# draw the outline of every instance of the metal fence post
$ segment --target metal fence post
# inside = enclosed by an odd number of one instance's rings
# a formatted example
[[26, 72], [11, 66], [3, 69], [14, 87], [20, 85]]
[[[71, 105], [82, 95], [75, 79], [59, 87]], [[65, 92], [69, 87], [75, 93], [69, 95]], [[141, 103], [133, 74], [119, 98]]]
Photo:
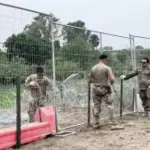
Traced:
[[[134, 58], [135, 55], [133, 47], [133, 37], [130, 33], [129, 35], [130, 45], [131, 54], [132, 66], [132, 70], [136, 69], [135, 68], [135, 59], [134, 61], [135, 57]], [[133, 94], [134, 92], [133, 97], [133, 105], [137, 104], [135, 102], [136, 96], [136, 92], [135, 94], [136, 90], [136, 87], [133, 88]], [[135, 80], [136, 79], [132, 79], [132, 82], [134, 86]], [[132, 106], [133, 111], [135, 111], [134, 108], [134, 106]]]
[[131, 34], [129, 34], [129, 38], [130, 46], [131, 55], [132, 65], [132, 70], [136, 69], [134, 67], [134, 58], [133, 53], [132, 42], [132, 38]]
[[135, 88], [133, 88], [133, 95], [132, 108], [133, 113], [135, 110], [134, 111], [135, 102], [135, 98], [136, 94], [135, 96], [136, 92], [135, 94]]
[[55, 62], [55, 48], [54, 44], [55, 40], [54, 39], [54, 35], [53, 31], [54, 31], [53, 26], [54, 24], [53, 23], [53, 19], [51, 16], [50, 18], [49, 21], [50, 19], [51, 31], [51, 37], [52, 51], [52, 62], [53, 76], [53, 82], [54, 96], [54, 102], [55, 112], [55, 116], [56, 120], [55, 118], [56, 128], [56, 132], [58, 132], [58, 125], [57, 122], [58, 124], [57, 119], [57, 104], [56, 100], [57, 102], [56, 97], [56, 77]]
[[89, 127], [90, 124], [91, 118], [91, 85], [92, 84], [88, 83], [88, 123], [87, 121]]
[[21, 90], [20, 83], [20, 79], [19, 75], [16, 79], [16, 111], [17, 115], [16, 122], [16, 148], [20, 148], [21, 146], [21, 106], [20, 102], [21, 98]]
[[133, 46], [134, 58], [134, 68], [136, 69], [137, 68], [136, 61], [136, 53], [135, 44], [135, 40], [134, 36], [132, 36]]
[[121, 80], [121, 85], [120, 89], [121, 87], [120, 93], [121, 91], [120, 96], [120, 120], [122, 117], [123, 108], [122, 110], [123, 103], [123, 80]]
[[[134, 63], [134, 69], [138, 68], [137, 67], [136, 62], [136, 54], [135, 43], [135, 39], [133, 35], [132, 36], [132, 43], [133, 49]], [[135, 103], [135, 108], [136, 110], [134, 111], [138, 112], [138, 108], [137, 97], [137, 92], [138, 94], [137, 88], [137, 84], [138, 80], [136, 77], [134, 81], [135, 82], [134, 86], [135, 84], [135, 101], [134, 105]]]
[[100, 48], [101, 52], [103, 48], [102, 37], [102, 33], [100, 33]]

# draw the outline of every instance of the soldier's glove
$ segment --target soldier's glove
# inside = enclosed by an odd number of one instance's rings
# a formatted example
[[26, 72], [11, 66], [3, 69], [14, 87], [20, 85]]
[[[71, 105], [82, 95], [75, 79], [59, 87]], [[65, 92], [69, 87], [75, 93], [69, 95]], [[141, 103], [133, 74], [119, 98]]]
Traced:
[[33, 81], [32, 80], [29, 84], [29, 87], [35, 89], [39, 88], [39, 86], [37, 82]]
[[150, 85], [147, 87], [150, 88]]
[[123, 79], [127, 76], [125, 75], [121, 75], [120, 78], [121, 80], [125, 80]]

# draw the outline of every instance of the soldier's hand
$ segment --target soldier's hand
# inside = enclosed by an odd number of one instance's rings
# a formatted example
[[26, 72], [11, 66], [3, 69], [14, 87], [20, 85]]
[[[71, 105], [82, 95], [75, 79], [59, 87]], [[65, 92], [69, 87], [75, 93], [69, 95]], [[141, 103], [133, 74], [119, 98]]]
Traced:
[[29, 84], [30, 88], [35, 88], [35, 89], [39, 88], [39, 86], [37, 82], [33, 81], [32, 80]]
[[123, 81], [126, 76], [125, 75], [121, 75], [120, 77], [121, 81], [122, 79]]

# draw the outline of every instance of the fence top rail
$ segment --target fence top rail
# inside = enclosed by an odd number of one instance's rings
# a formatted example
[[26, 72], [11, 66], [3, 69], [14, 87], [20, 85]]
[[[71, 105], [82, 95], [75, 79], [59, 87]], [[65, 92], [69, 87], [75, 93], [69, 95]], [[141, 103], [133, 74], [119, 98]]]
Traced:
[[131, 35], [132, 37], [137, 38], [150, 39], [150, 37], [139, 36], [135, 35]]
[[[97, 33], [102, 34], [113, 36], [114, 36], [127, 39], [133, 39], [129, 37], [128, 37], [115, 34], [114, 34], [103, 32], [98, 31], [94, 30], [90, 30], [82, 28], [69, 25], [65, 25], [60, 23], [54, 22], [54, 24], [60, 25], [68, 27], [70, 27], [82, 30], [89, 31]], [[31, 12], [36, 13], [38, 13], [46, 16], [51, 17], [49, 14], [37, 11], [29, 9], [27, 9], [25, 8], [12, 5], [3, 3], [0, 2], [1, 7], [2, 6], [11, 7], [9, 8], [14, 8], [22, 10]]]
[[11, 7], [9, 8], [14, 8], [26, 11], [30, 12], [37, 13], [47, 16], [51, 17], [50, 16], [50, 15], [45, 13], [33, 10], [25, 8], [12, 5], [3, 3], [0, 2], [1, 7], [2, 6]]
[[129, 37], [123, 36], [115, 34], [108, 33], [94, 30], [87, 29], [78, 27], [75, 26], [62, 24], [63, 23], [54, 22], [54, 24], [59, 25], [65, 26], [66, 27], [70, 27], [82, 30], [89, 31], [97, 33], [102, 34], [113, 36], [124, 38], [128, 39], [132, 39]]

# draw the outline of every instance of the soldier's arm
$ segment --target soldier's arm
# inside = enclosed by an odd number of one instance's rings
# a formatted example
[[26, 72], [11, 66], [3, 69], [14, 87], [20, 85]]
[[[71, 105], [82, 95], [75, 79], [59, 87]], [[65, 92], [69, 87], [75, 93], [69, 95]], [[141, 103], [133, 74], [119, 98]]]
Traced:
[[108, 68], [108, 79], [111, 85], [115, 82], [115, 78], [113, 72], [112, 74], [112, 69], [110, 68]]
[[31, 76], [28, 76], [25, 81], [25, 85], [28, 89], [29, 88], [29, 84], [31, 81]]
[[53, 86], [52, 82], [48, 77], [44, 78], [46, 79], [46, 85], [48, 90], [52, 90], [52, 86]]
[[138, 75], [138, 69], [135, 69], [134, 71], [126, 75], [127, 76], [123, 79], [126, 80], [127, 80], [133, 77]]

